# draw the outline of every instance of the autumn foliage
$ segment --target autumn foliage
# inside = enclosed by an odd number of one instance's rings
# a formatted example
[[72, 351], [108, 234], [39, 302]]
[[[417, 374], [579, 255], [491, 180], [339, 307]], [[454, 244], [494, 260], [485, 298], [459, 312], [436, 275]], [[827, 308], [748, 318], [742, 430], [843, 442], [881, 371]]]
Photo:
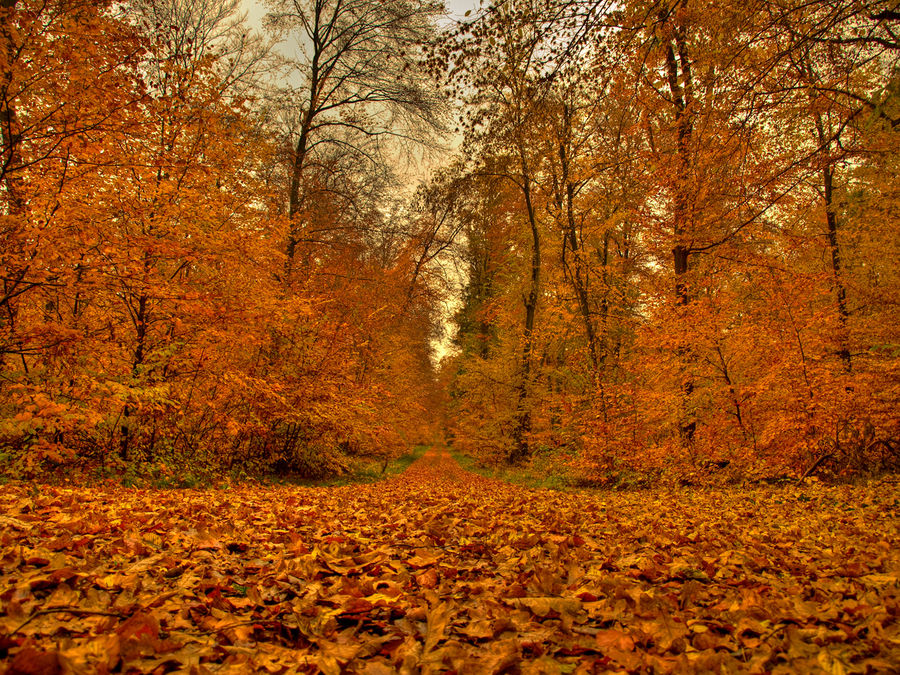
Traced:
[[451, 209], [449, 220], [464, 226], [457, 257], [464, 271], [455, 355], [443, 364], [453, 443], [489, 462], [537, 459], [582, 481], [615, 486], [656, 478], [731, 480], [817, 472], [844, 474], [897, 469], [900, 455], [897, 294], [898, 222], [896, 210], [898, 141], [897, 14], [887, 3], [761, 1], [581, 3], [502, 2], [462, 27], [434, 54], [435, 69], [448, 71], [448, 86], [467, 106], [463, 160], [436, 179], [432, 200]]
[[[260, 34], [239, 16], [239, 0], [0, 0], [0, 661], [5, 673], [216, 672], [433, 673], [871, 673], [896, 671], [900, 660], [896, 472], [900, 472], [900, 11], [888, 0], [496, 0], [451, 23], [436, 0], [268, 0]], [[276, 474], [315, 479], [389, 464], [413, 445], [434, 446], [405, 472], [374, 484], [308, 488], [260, 485]], [[558, 491], [528, 489], [464, 471], [445, 446], [486, 470], [541, 473]]]
[[[424, 412], [431, 382], [428, 339], [432, 310], [413, 277], [412, 239], [378, 235], [387, 218], [376, 202], [359, 195], [353, 212], [337, 199], [333, 164], [308, 169], [299, 188], [317, 196], [302, 215], [287, 213], [287, 177], [292, 155], [259, 82], [240, 79], [255, 66], [238, 31], [238, 50], [226, 41], [206, 44], [209, 16], [160, 19], [168, 3], [136, 3], [129, 14], [120, 5], [68, 0], [49, 2], [3, 2], [0, 97], [2, 124], [2, 292], [0, 304], [0, 459], [12, 475], [31, 475], [63, 465], [166, 465], [180, 476], [204, 471], [248, 473], [275, 468], [312, 475], [340, 472], [353, 455], [389, 456], [430, 433]], [[286, 243], [291, 233], [298, 260], [288, 275]]]
[[[884, 3], [762, 1], [737, 9], [733, 2], [503, 2], [438, 35], [434, 3], [274, 4], [266, 24], [277, 37], [297, 31], [315, 46], [311, 62], [284, 64], [247, 33], [227, 2], [184, 7], [176, 0], [117, 3], [9, 1], [0, 8], [2, 167], [0, 338], [0, 455], [8, 473], [22, 477], [61, 465], [197, 468], [213, 474], [282, 470], [317, 475], [342, 472], [354, 456], [385, 457], [434, 434], [439, 416], [456, 446], [488, 462], [540, 460], [577, 481], [612, 484], [714, 473], [714, 480], [890, 470], [898, 466], [897, 179], [897, 14]], [[437, 91], [416, 59], [422, 56], [459, 104], [463, 150], [407, 200], [389, 165], [415, 153], [405, 144], [433, 139], [444, 118]], [[453, 315], [453, 346], [435, 374], [439, 326]]]

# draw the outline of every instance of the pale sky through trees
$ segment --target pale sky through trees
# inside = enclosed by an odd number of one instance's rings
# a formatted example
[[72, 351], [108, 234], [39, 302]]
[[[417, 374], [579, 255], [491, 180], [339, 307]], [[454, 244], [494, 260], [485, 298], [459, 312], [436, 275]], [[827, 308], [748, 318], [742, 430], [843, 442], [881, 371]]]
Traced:
[[446, 0], [445, 3], [449, 11], [455, 18], [459, 19], [463, 17], [466, 11], [470, 10], [474, 11], [478, 9], [479, 5], [478, 0]]
[[[398, 176], [410, 192], [425, 178], [430, 175], [433, 167], [433, 157], [424, 151], [411, 154], [401, 153], [394, 159], [397, 167]], [[483, 4], [478, 0], [444, 0], [449, 20], [444, 22], [471, 20]], [[244, 10], [247, 14], [252, 29], [263, 32], [263, 19], [270, 9], [263, 0], [242, 0]], [[435, 350], [435, 357], [439, 360], [450, 353], [453, 330], [447, 324], [448, 328], [440, 338], [432, 342], [432, 346]], [[290, 37], [281, 41], [275, 48], [285, 56], [290, 57], [298, 52], [298, 44]], [[441, 310], [447, 323], [458, 308], [456, 301], [452, 301]], [[461, 139], [456, 135], [447, 140], [449, 148], [456, 147]], [[456, 277], [458, 273], [450, 272], [451, 276]], [[470, 15], [466, 18], [466, 11], [470, 11]]]
[[[472, 10], [473, 14], [479, 7], [479, 0], [445, 0], [448, 12], [453, 18], [459, 20], [463, 19], [466, 11]], [[267, 10], [265, 3], [260, 0], [244, 0], [244, 5], [254, 27], [260, 27], [262, 17], [266, 14]]]

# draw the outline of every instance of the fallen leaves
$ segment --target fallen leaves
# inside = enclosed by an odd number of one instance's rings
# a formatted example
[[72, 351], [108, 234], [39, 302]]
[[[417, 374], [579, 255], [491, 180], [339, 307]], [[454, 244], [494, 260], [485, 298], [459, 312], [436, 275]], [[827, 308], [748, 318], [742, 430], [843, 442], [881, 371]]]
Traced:
[[574, 617], [581, 610], [581, 602], [575, 599], [567, 598], [545, 597], [526, 597], [522, 598], [512, 598], [506, 602], [514, 607], [524, 607], [531, 611], [536, 617], [543, 618], [551, 617], [555, 618], [565, 616]]
[[896, 488], [803, 486], [776, 490], [615, 493], [565, 493], [526, 490], [468, 475], [445, 455], [432, 452], [402, 476], [378, 485], [325, 489], [240, 489], [229, 491], [168, 491], [0, 488], [0, 583], [0, 652], [9, 673], [195, 672], [505, 672], [784, 672], [861, 673], [890, 671], [900, 662], [900, 592]]

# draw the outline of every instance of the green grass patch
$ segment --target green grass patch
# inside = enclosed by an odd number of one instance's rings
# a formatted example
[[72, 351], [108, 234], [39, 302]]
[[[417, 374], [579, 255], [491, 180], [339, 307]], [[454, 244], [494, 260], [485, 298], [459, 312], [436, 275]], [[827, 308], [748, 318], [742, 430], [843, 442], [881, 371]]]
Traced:
[[405, 471], [411, 464], [422, 456], [432, 446], [426, 445], [419, 445], [413, 447], [409, 452], [387, 461], [382, 459], [358, 458], [351, 460], [348, 472], [341, 475], [319, 479], [308, 479], [291, 476], [283, 476], [271, 481], [275, 484], [285, 484], [303, 487], [332, 487], [356, 484], [364, 484], [373, 483], [393, 477]]
[[332, 479], [339, 482], [334, 484], [372, 483], [392, 477], [402, 473], [415, 461], [421, 457], [431, 447], [426, 445], [413, 446], [410, 451], [391, 460], [386, 463], [381, 460], [361, 460], [358, 465], [353, 467], [351, 473]]
[[463, 469], [482, 476], [529, 488], [540, 488], [556, 490], [566, 490], [574, 488], [571, 477], [563, 474], [542, 455], [536, 455], [528, 465], [516, 466], [504, 464], [498, 465], [483, 464], [475, 458], [450, 448], [451, 455]]

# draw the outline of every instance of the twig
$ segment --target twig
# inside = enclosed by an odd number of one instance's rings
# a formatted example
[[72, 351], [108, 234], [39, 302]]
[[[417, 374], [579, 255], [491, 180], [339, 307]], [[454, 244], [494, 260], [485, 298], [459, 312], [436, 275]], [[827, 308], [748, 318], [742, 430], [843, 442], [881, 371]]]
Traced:
[[205, 630], [189, 630], [173, 631], [174, 633], [195, 636], [201, 636], [222, 633], [231, 629], [251, 625], [262, 625], [271, 624], [274, 626], [283, 626], [286, 625], [276, 619], [250, 619], [233, 623], [218, 627]]
[[802, 475], [797, 482], [802, 482], [814, 472], [825, 461], [833, 457], [833, 453], [828, 452], [822, 455], [815, 461], [813, 465], [808, 468]]
[[602, 631], [597, 628], [587, 626], [581, 627], [576, 626], [572, 628], [572, 632], [577, 634], [595, 637]]
[[26, 626], [34, 620], [44, 615], [48, 615], [58, 613], [67, 613], [75, 615], [106, 616], [116, 617], [122, 619], [126, 618], [124, 614], [119, 613], [94, 610], [89, 610], [74, 608], [68, 608], [63, 607], [57, 608], [42, 609], [35, 612], [9, 634], [11, 636], [22, 630]]
[[780, 623], [766, 633], [759, 636], [760, 643], [764, 642], [775, 635], [779, 632], [786, 629], [788, 625], [787, 623]]

